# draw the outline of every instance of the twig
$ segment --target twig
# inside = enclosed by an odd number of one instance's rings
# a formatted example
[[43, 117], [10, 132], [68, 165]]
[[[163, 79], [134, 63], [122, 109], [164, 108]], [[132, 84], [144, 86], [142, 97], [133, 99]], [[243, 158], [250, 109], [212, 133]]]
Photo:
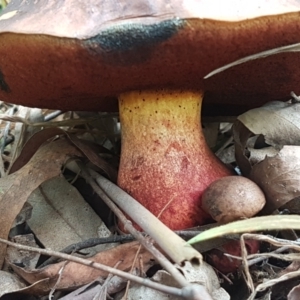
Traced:
[[58, 275], [59, 275], [57, 280], [55, 284], [51, 289], [48, 297], [49, 300], [52, 300], [52, 298], [55, 292], [58, 285], [61, 281], [62, 275], [67, 263], [67, 260], [60, 269], [58, 273]]
[[246, 239], [255, 239], [261, 241], [267, 242], [275, 246], [279, 247], [283, 246], [287, 246], [291, 249], [295, 250], [296, 251], [300, 251], [300, 241], [299, 239], [295, 241], [288, 240], [276, 238], [269, 235], [265, 235], [253, 234], [246, 233], [242, 235]]
[[157, 290], [174, 296], [185, 297], [188, 299], [185, 294], [185, 291], [180, 289], [168, 286], [163, 285], [152, 281], [148, 279], [142, 278], [108, 266], [86, 259], [67, 254], [65, 254], [48, 249], [42, 249], [11, 242], [0, 238], [0, 242], [13, 247], [21, 250], [35, 252], [44, 255], [53, 256], [70, 261], [77, 263], [93, 268], [105, 271], [137, 283]]
[[[107, 288], [113, 276], [114, 275], [110, 273], [105, 280], [100, 289], [100, 290], [94, 298], [94, 299], [98, 298], [99, 299], [105, 299], [109, 298], [109, 296], [107, 292]], [[114, 268], [116, 268], [120, 265], [121, 261], [118, 261], [114, 266]]]
[[298, 239], [294, 241], [276, 238], [271, 236], [266, 235], [254, 234], [244, 234], [245, 237], [262, 241], [267, 242], [275, 246], [276, 246], [281, 248], [276, 249], [270, 253], [263, 253], [248, 255], [248, 265], [250, 266], [260, 262], [270, 257], [273, 257], [290, 261], [290, 259], [285, 257], [286, 255], [282, 256], [279, 254], [285, 251], [290, 250], [300, 251], [300, 239]]
[[[141, 233], [135, 229], [130, 221], [128, 221], [122, 212], [102, 190], [94, 180], [92, 176], [88, 174], [84, 165], [79, 162], [79, 165], [82, 171], [81, 175], [93, 189], [101, 198], [115, 214], [119, 219], [125, 226], [125, 230], [131, 233], [157, 260], [173, 277], [182, 287], [190, 285], [189, 283], [179, 271], [162, 253], [160, 253], [156, 247], [146, 239], [144, 237]], [[89, 170], [93, 175], [98, 177], [98, 173]], [[164, 237], [168, 235], [161, 233]], [[67, 167], [70, 167], [71, 162]], [[155, 226], [157, 224], [152, 224]]]
[[[121, 236], [115, 235], [110, 237], [102, 238], [91, 238], [87, 240], [77, 243], [68, 246], [61, 250], [60, 253], [64, 253], [68, 254], [79, 251], [80, 250], [92, 247], [102, 244], [114, 243], [123, 242], [127, 242], [135, 240], [133, 236], [131, 235], [123, 235]], [[57, 261], [57, 258], [53, 257], [51, 257], [38, 266], [38, 268], [42, 268]]]
[[245, 238], [247, 238], [243, 235], [242, 235], [240, 240], [241, 248], [241, 253], [244, 270], [245, 276], [246, 276], [246, 280], [247, 284], [253, 294], [255, 287], [254, 289], [254, 284], [250, 273], [248, 264], [247, 255], [247, 249], [245, 243]]
[[[142, 234], [134, 228], [131, 222], [127, 220], [122, 211], [112, 202], [112, 198], [124, 212], [134, 219], [134, 221], [152, 237], [158, 244], [175, 262], [182, 263], [185, 261], [190, 261], [191, 265], [199, 265], [202, 261], [202, 255], [188, 244], [160, 221], [134, 199], [117, 186], [99, 174], [90, 169], [88, 174], [84, 165], [80, 161], [83, 171], [82, 177], [85, 178], [94, 190], [115, 214], [124, 225], [125, 230], [131, 233], [157, 260], [172, 276], [182, 288], [183, 297], [187, 299], [198, 300], [212, 300], [211, 296], [208, 292], [205, 286], [196, 284], [189, 283], [176, 267], [152, 244], [150, 244], [149, 240], [144, 238]], [[73, 171], [78, 169], [78, 165], [74, 161], [70, 163], [73, 167], [67, 166]], [[96, 178], [96, 183], [94, 180], [90, 173]], [[138, 223], [136, 217], [138, 217]]]
[[257, 293], [260, 292], [261, 292], [281, 282], [287, 281], [300, 276], [300, 271], [298, 270], [296, 271], [290, 272], [279, 277], [274, 279], [271, 279], [260, 284], [256, 286], [256, 288], [253, 293], [252, 293], [248, 299], [249, 300], [254, 300]]
[[[79, 251], [83, 249], [90, 248], [98, 245], [111, 243], [128, 242], [135, 240], [135, 239], [132, 234], [127, 234], [125, 235], [115, 235], [103, 238], [91, 238], [84, 241], [72, 244], [59, 251], [60, 253], [64, 253], [69, 254]], [[183, 238], [188, 239], [189, 239], [193, 237], [203, 231], [204, 230], [198, 231], [200, 230], [190, 230], [184, 231], [186, 230], [179, 230], [181, 231], [176, 231], [174, 232]], [[58, 258], [54, 257], [51, 257], [45, 261], [40, 265], [39, 264], [38, 268], [42, 268], [50, 264], [57, 262]], [[145, 235], [144, 231], [142, 234]]]
[[[185, 261], [189, 261], [193, 264], [199, 265], [202, 261], [202, 255], [176, 234], [159, 220], [143, 206], [132, 197], [116, 185], [99, 174], [90, 169], [91, 173], [100, 187], [110, 199], [116, 203], [125, 213], [131, 217], [134, 221], [139, 226], [148, 234], [152, 237], [159, 246], [172, 260], [178, 264], [181, 264]], [[118, 218], [124, 224], [128, 224], [127, 218]], [[125, 230], [129, 230], [125, 226]]]
[[[137, 250], [134, 258], [132, 264], [131, 268], [129, 272], [132, 273], [133, 273], [135, 264], [141, 250], [142, 245], [139, 245], [138, 249]], [[131, 282], [129, 281], [127, 281], [125, 292], [123, 297], [121, 298], [126, 299], [127, 299], [129, 289]], [[144, 275], [142, 272], [138, 275], [143, 276], [144, 276]]]

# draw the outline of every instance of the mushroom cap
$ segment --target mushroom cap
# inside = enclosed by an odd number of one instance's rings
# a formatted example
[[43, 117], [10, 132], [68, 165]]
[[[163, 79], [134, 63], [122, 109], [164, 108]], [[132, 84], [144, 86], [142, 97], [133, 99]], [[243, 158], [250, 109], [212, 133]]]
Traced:
[[218, 179], [210, 184], [204, 192], [202, 196], [202, 207], [216, 222], [227, 223], [241, 219], [253, 217], [255, 215], [262, 209], [266, 202], [264, 194], [257, 184], [245, 177], [239, 176], [229, 176]]
[[[17, 0], [11, 2], [0, 16], [0, 99], [29, 106], [55, 108], [65, 110], [117, 110], [116, 96], [122, 92], [139, 89], [175, 88], [205, 90], [206, 107], [208, 112], [223, 114], [238, 112], [261, 104], [272, 99], [287, 99], [291, 90], [300, 93], [298, 81], [300, 73], [300, 54], [296, 52], [286, 52], [253, 61], [231, 68], [208, 79], [204, 79], [205, 75], [222, 66], [247, 56], [264, 51], [300, 42], [300, 1], [261, 1], [171, 0], [167, 2], [158, 0], [115, 1], [93, 0], [61, 0], [53, 1]], [[230, 111], [226, 111], [227, 104], [231, 104]]]

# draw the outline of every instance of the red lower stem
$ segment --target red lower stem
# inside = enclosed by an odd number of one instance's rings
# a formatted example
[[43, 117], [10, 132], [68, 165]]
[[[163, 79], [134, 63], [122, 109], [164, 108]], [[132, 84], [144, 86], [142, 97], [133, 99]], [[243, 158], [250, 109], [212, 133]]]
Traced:
[[203, 224], [210, 218], [201, 208], [201, 197], [203, 192], [210, 183], [223, 176], [231, 175], [230, 171], [215, 156], [208, 147], [202, 133], [200, 118], [202, 98], [202, 93], [183, 91], [161, 91], [154, 91], [132, 92], [121, 95], [119, 100], [122, 129], [122, 150], [118, 181], [119, 186], [131, 195], [173, 230], [183, 229]]

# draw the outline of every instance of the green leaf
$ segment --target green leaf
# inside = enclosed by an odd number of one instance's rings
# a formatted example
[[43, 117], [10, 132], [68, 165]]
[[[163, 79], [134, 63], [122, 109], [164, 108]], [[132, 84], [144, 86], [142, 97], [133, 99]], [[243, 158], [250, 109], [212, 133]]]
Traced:
[[228, 235], [245, 233], [257, 231], [276, 230], [282, 230], [291, 229], [300, 230], [300, 215], [276, 215], [274, 216], [268, 216], [256, 217], [249, 219], [234, 222], [209, 229], [199, 234], [187, 242], [189, 244], [193, 244], [207, 240]]

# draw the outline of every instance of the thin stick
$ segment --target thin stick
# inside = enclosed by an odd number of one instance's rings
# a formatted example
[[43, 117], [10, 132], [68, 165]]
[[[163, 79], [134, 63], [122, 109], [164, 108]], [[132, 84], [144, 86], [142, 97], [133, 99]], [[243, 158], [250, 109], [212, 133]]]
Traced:
[[[185, 278], [179, 271], [157, 248], [147, 239], [143, 236], [141, 232], [137, 231], [133, 226], [131, 222], [127, 220], [125, 216], [122, 212], [102, 190], [94, 180], [91, 175], [88, 174], [85, 167], [82, 163], [79, 162], [79, 165], [82, 171], [81, 175], [93, 189], [109, 207], [116, 215], [123, 224], [125, 224], [125, 229], [133, 235], [157, 260], [173, 277], [177, 281], [180, 286], [184, 287], [189, 285], [189, 282]], [[154, 223], [153, 226], [157, 226]], [[69, 168], [69, 164], [67, 167]]]
[[183, 297], [184, 295], [183, 291], [180, 289], [168, 286], [163, 285], [144, 278], [139, 277], [125, 272], [108, 266], [85, 259], [71, 255], [58, 252], [48, 249], [42, 249], [11, 242], [0, 238], [0, 242], [13, 247], [21, 250], [35, 252], [44, 255], [49, 255], [77, 263], [96, 269], [102, 270], [107, 272], [137, 283], [157, 290], [171, 295]]
[[[145, 232], [151, 236], [163, 251], [175, 262], [180, 265], [185, 261], [190, 261], [192, 265], [195, 264], [199, 265], [202, 261], [202, 255], [176, 234], [158, 219], [142, 205], [132, 197], [116, 185], [99, 174], [92, 170], [89, 170], [97, 183], [107, 196], [115, 203], [128, 215], [133, 219], [135, 223], [141, 227]], [[124, 224], [129, 224], [128, 220], [120, 217], [120, 221]], [[125, 225], [125, 229], [129, 231], [126, 227], [128, 225]]]

